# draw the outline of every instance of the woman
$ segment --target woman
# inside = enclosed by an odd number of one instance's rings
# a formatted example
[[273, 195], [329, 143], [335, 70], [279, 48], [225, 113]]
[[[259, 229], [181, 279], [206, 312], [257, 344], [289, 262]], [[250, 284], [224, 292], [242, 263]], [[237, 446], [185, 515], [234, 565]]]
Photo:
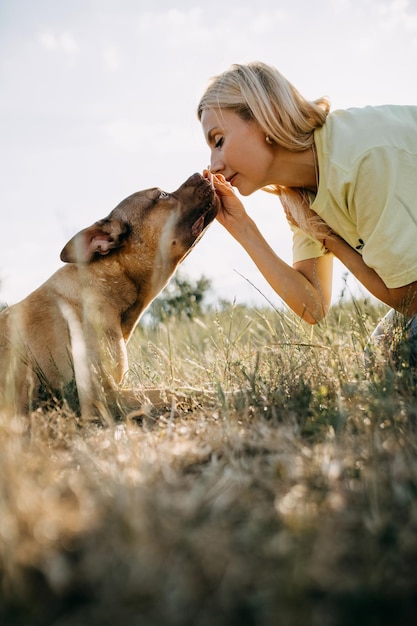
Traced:
[[[409, 319], [417, 314], [417, 107], [397, 106], [368, 107], [329, 112], [329, 103], [325, 98], [309, 102], [274, 68], [258, 61], [247, 65], [235, 65], [211, 81], [198, 106], [198, 116], [211, 152], [210, 176], [222, 203], [217, 219], [245, 249], [276, 293], [303, 319], [312, 324], [319, 322], [327, 313], [331, 301], [332, 255], [336, 256], [373, 295]], [[289, 266], [270, 247], [234, 192], [234, 186], [244, 197], [261, 188], [279, 195], [293, 233], [293, 266]]]

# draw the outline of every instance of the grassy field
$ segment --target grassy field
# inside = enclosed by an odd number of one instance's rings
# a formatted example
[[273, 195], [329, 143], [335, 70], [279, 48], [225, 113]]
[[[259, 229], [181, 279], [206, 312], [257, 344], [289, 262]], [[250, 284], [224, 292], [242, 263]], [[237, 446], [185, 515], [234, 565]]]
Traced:
[[384, 310], [362, 302], [336, 306], [325, 323], [311, 329], [284, 312], [248, 309], [230, 305], [191, 320], [172, 319], [157, 328], [139, 327], [130, 345], [131, 384], [174, 389], [187, 386], [195, 390], [188, 401], [142, 419], [103, 426], [83, 424], [68, 408], [51, 407], [34, 412], [29, 419], [0, 417], [0, 623], [5, 625], [56, 626], [162, 626], [410, 626], [417, 623], [417, 412], [415, 382], [406, 367], [398, 373], [382, 365], [371, 375], [364, 370], [363, 352], [369, 332]]

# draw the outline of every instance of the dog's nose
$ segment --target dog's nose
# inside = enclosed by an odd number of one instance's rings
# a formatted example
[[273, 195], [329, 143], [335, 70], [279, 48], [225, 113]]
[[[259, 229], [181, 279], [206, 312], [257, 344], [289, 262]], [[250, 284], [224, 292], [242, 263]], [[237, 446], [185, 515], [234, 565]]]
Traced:
[[201, 174], [197, 172], [190, 176], [187, 182], [192, 183], [198, 183], [203, 178]]
[[196, 172], [189, 177], [180, 187], [176, 192], [180, 192], [180, 190], [187, 190], [192, 193], [197, 192], [201, 191], [207, 187], [207, 189], [210, 185], [210, 182], [200, 174], [201, 173]]

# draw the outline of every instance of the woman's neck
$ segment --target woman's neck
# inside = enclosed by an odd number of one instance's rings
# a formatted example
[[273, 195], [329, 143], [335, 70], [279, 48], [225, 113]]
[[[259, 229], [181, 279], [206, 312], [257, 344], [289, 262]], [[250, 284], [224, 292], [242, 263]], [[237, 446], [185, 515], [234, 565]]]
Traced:
[[315, 147], [313, 143], [312, 147], [301, 152], [292, 152], [283, 148], [278, 148], [275, 163], [275, 172], [273, 184], [295, 188], [303, 188], [316, 193], [318, 188], [319, 180], [319, 176], [318, 161]]

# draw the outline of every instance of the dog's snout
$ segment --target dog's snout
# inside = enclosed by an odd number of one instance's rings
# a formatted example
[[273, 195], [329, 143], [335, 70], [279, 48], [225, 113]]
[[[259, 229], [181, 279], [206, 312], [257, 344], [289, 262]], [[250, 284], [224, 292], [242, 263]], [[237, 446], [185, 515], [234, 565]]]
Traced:
[[190, 184], [195, 185], [201, 182], [201, 180], [204, 180], [202, 175], [197, 172], [195, 173], [189, 177], [185, 184]]
[[200, 173], [196, 172], [187, 179], [181, 186], [177, 191], [179, 192], [182, 190], [192, 190], [190, 191], [196, 190], [200, 191], [204, 193], [211, 188], [210, 181], [204, 177]]
[[204, 177], [198, 172], [195, 172], [190, 178], [193, 180], [198, 181]]

